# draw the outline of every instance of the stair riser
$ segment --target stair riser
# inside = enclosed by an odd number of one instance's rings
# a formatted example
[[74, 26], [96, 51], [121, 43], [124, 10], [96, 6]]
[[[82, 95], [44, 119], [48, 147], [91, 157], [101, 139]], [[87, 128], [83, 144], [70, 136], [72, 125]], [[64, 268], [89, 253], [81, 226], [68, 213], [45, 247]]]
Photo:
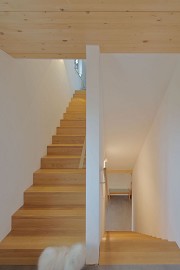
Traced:
[[77, 95], [77, 93], [73, 95], [73, 98], [76, 99], [76, 98], [79, 99], [86, 99], [86, 94], [84, 94], [78, 93]]
[[86, 99], [83, 97], [77, 97], [73, 99], [71, 99], [71, 100], [68, 107], [71, 107], [69, 106], [76, 104], [74, 105], [78, 105], [85, 106], [86, 104]]
[[75, 127], [58, 127], [56, 130], [57, 135], [85, 135], [86, 133], [86, 128], [84, 127], [79, 127], [73, 128]]
[[65, 113], [64, 115], [64, 119], [67, 120], [85, 120], [86, 119], [86, 115], [81, 113]]
[[66, 179], [68, 180], [60, 179], [54, 179], [51, 175], [51, 177], [48, 178], [50, 179], [45, 179], [48, 177], [44, 177], [44, 180], [42, 176], [42, 179], [35, 179], [33, 182], [34, 185], [40, 185], [44, 186], [53, 185], [58, 185], [56, 186], [61, 185], [85, 185], [85, 180], [77, 179], [79, 180], [71, 179]]
[[85, 100], [83, 96], [83, 98], [79, 97], [75, 97], [77, 98], [72, 98], [70, 102], [69, 101], [69, 106], [73, 104], [86, 105], [86, 98]]
[[10, 265], [12, 266], [17, 265], [21, 266], [22, 265], [37, 265], [38, 261], [38, 259], [42, 251], [42, 250], [35, 251], [29, 250], [25, 251], [11, 250], [7, 250], [4, 254], [3, 256], [3, 252], [0, 256], [0, 265]]
[[86, 94], [86, 89], [84, 87], [83, 89], [75, 90], [74, 94], [80, 94], [78, 93]]
[[66, 113], [70, 114], [69, 113], [73, 114], [71, 113], [80, 113], [84, 115], [86, 115], [86, 110], [85, 109], [75, 108], [69, 108], [71, 109], [67, 109], [66, 112]]
[[60, 159], [56, 158], [58, 159], [52, 158], [53, 159], [49, 158], [51, 159], [45, 158], [47, 159], [42, 158], [41, 161], [41, 168], [44, 169], [52, 169], [69, 168], [73, 168], [71, 169], [79, 168], [80, 159], [78, 157], [77, 159], [75, 158], [71, 159], [73, 158], [68, 158], [64, 159], [62, 158]]
[[72, 105], [69, 106], [66, 110], [66, 112], [79, 112], [86, 113], [86, 106], [81, 106], [72, 104]]
[[67, 185], [67, 184], [71, 185], [76, 184], [78, 185], [85, 184], [85, 178], [86, 178], [85, 174], [62, 174], [64, 173], [58, 174], [59, 173], [55, 174], [54, 173], [52, 174], [38, 174], [40, 173], [36, 174], [35, 172], [33, 179], [35, 185]]
[[77, 109], [81, 108], [86, 109], [86, 102], [77, 100], [73, 100], [69, 103], [69, 107], [68, 105], [67, 109], [73, 108], [71, 107], [76, 107]]
[[54, 147], [48, 146], [47, 150], [47, 154], [50, 155], [81, 155], [82, 151], [82, 147], [65, 147], [61, 146], [59, 148], [58, 146]]
[[180, 262], [180, 257], [178, 252], [139, 252], [133, 251], [135, 252], [116, 252], [112, 253], [106, 252], [104, 253], [102, 252], [100, 260], [100, 265], [108, 265], [110, 261], [114, 263], [111, 264], [115, 265], [119, 265], [124, 264], [129, 265], [134, 264], [132, 265], [141, 264], [152, 264], [156, 265], [161, 264], [179, 264]]
[[[175, 243], [166, 242], [164, 243], [161, 241], [156, 240], [158, 241], [148, 240], [150, 241], [143, 240], [137, 241], [139, 240], [132, 241], [134, 240], [125, 240], [120, 242], [118, 246], [117, 243], [111, 243], [111, 252], [121, 252], [122, 250], [122, 245], [123, 247], [123, 252], [134, 252], [134, 250], [137, 252], [154, 252], [173, 251], [177, 251], [177, 247]], [[104, 244], [106, 245], [101, 244], [101, 252], [108, 252], [109, 250], [109, 244]]]
[[60, 122], [60, 126], [63, 127], [86, 127], [86, 121], [84, 120], [80, 121], [72, 120], [73, 121], [69, 120], [61, 120]]
[[86, 95], [86, 89], [82, 89], [80, 90], [76, 90], [74, 93], [74, 95], [80, 95], [78, 94], [85, 95]]
[[12, 229], [17, 230], [33, 230], [37, 229], [38, 230], [42, 230], [46, 227], [51, 230], [56, 230], [58, 227], [58, 231], [62, 231], [66, 230], [73, 231], [77, 230], [83, 232], [85, 232], [85, 217], [79, 218], [73, 217], [75, 218], [67, 218], [65, 217], [61, 218], [55, 217], [57, 218], [52, 217], [50, 218], [42, 218], [44, 219], [36, 218], [18, 218], [13, 218], [12, 223]]
[[72, 192], [64, 193], [40, 193], [31, 193], [25, 192], [24, 197], [24, 202], [25, 206], [31, 207], [32, 206], [54, 206], [61, 207], [59, 206], [77, 205], [84, 206], [85, 204], [85, 193], [81, 192], [71, 193]]
[[81, 101], [80, 103], [78, 100], [74, 100], [70, 102], [69, 105], [66, 110], [67, 110], [73, 107], [79, 109], [79, 108], [86, 109], [86, 103]]
[[84, 142], [85, 136], [65, 136], [61, 135], [63, 136], [53, 136], [52, 139], [52, 143], [56, 144], [60, 143], [69, 144], [67, 143], [72, 144], [83, 144]]

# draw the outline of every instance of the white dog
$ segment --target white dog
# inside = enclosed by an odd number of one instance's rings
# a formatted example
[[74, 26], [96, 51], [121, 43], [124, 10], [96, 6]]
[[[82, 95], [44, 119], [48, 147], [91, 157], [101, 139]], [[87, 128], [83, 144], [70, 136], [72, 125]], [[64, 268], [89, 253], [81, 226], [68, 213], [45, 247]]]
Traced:
[[44, 250], [41, 254], [39, 258], [38, 265], [38, 270], [81, 270], [85, 264], [86, 255], [85, 254], [85, 248], [83, 244], [78, 243], [70, 247], [63, 246], [61, 247], [49, 247]]

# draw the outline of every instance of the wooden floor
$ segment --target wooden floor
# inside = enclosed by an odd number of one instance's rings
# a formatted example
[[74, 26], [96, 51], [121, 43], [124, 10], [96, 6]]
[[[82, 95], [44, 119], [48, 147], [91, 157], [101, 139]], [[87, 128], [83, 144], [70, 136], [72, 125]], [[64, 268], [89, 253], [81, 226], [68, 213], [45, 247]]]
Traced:
[[[110, 265], [106, 266], [100, 265], [87, 265], [81, 270], [180, 270], [179, 265]], [[0, 270], [37, 270], [37, 267], [35, 266], [0, 266]]]
[[101, 242], [100, 249], [100, 256], [99, 265], [121, 265], [125, 264], [127, 265], [134, 264], [132, 265], [139, 264], [180, 264], [180, 250], [175, 242], [171, 242], [157, 238], [133, 232], [112, 232], [108, 231], [110, 232], [106, 232]]
[[33, 185], [24, 192], [24, 204], [12, 217], [12, 229], [8, 236], [0, 242], [0, 265], [36, 265], [39, 256], [41, 252], [45, 247], [49, 246], [70, 245], [76, 242], [85, 242], [85, 198], [86, 200], [85, 188], [85, 156], [80, 167], [81, 156], [85, 139], [86, 121], [85, 123], [86, 107], [86, 95], [85, 91], [76, 91], [64, 115], [64, 117], [61, 121], [56, 133], [52, 139], [52, 144], [48, 145], [47, 150], [47, 155], [41, 159], [41, 168], [33, 174]]

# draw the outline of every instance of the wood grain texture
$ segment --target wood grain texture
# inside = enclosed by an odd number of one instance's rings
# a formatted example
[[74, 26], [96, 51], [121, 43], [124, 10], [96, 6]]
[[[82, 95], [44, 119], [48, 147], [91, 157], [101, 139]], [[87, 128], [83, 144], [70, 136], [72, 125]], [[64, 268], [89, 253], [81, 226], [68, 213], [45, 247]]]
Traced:
[[106, 232], [101, 242], [100, 249], [100, 258], [99, 265], [106, 265], [137, 264], [180, 264], [180, 250], [175, 242], [171, 242], [157, 238], [151, 237], [145, 235], [132, 232]]
[[84, 127], [57, 127], [57, 131], [56, 134], [59, 135], [85, 135], [86, 133], [86, 128]]
[[46, 230], [47, 226], [50, 230], [74, 231], [78, 230], [80, 232], [85, 233], [85, 208], [77, 208], [60, 207], [62, 208], [52, 209], [49, 208], [45, 209], [39, 208], [31, 209], [23, 208], [19, 210], [13, 215], [12, 220], [12, 229], [15, 230], [22, 230], [26, 229], [31, 230]]
[[41, 168], [44, 169], [52, 169], [69, 168], [78, 168], [80, 159], [80, 156], [76, 155], [72, 156], [74, 155], [50, 155], [43, 157], [41, 160]]
[[0, 10], [5, 11], [16, 11], [20, 12], [29, 11], [33, 12], [38, 11], [59, 11], [63, 12], [68, 11], [72, 12], [77, 11], [173, 11], [175, 10], [180, 11], [180, 5], [179, 0], [135, 0], [137, 1], [131, 0], [110, 0], [112, 1], [106, 0], [103, 1], [99, 0], [75, 0], [77, 1], [69, 0], [50, 0], [52, 1], [45, 0], [26, 0], [28, 1], [20, 0], [9, 0], [5, 1], [0, 1]]
[[60, 126], [63, 127], [69, 127], [67, 126], [73, 127], [77, 127], [75, 126], [80, 127], [85, 127], [86, 125], [86, 121], [84, 120], [61, 120], [60, 122]]
[[50, 155], [81, 155], [83, 145], [81, 144], [52, 144], [47, 147], [47, 154]]
[[52, 138], [52, 143], [58, 144], [59, 143], [64, 143], [68, 144], [66, 143], [75, 144], [82, 144], [84, 141], [84, 135], [67, 135], [69, 136], [65, 135], [53, 135]]
[[180, 40], [179, 36], [180, 24], [180, 4], [179, 0], [134, 0], [92, 1], [69, 1], [63, 0], [44, 1], [40, 0], [34, 1], [11, 0], [7, 1], [0, 1], [0, 48], [14, 57], [27, 58], [86, 58], [86, 44], [92, 44], [99, 45], [102, 53], [145, 52], [154, 52], [158, 53], [163, 52], [180, 52]]
[[78, 185], [80, 186], [63, 186], [59, 187], [55, 186], [41, 187], [35, 186], [27, 190], [24, 194], [24, 205], [27, 207], [41, 207], [50, 207], [54, 206], [55, 207], [66, 206], [77, 205], [84, 206], [85, 204], [86, 196], [85, 192], [85, 188], [86, 187]]
[[48, 185], [46, 186], [55, 185], [85, 185], [86, 177], [86, 173], [85, 169], [48, 169], [40, 169], [33, 174], [33, 181], [34, 185], [44, 185], [42, 186]]

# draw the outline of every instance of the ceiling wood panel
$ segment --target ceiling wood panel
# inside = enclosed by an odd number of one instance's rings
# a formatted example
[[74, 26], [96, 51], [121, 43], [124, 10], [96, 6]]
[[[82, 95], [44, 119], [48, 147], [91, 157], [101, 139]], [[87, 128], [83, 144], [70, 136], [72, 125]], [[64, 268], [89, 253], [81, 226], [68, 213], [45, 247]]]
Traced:
[[137, 53], [166, 52], [176, 53], [180, 52], [180, 0], [124, 0], [84, 1], [76, 0], [72, 1], [44, 0], [20, 0], [0, 1], [0, 48], [14, 57], [37, 58], [86, 58], [85, 51], [87, 44], [99, 44], [102, 53], [116, 53], [133, 52]]
[[180, 11], [180, 0], [0, 0], [0, 11], [16, 11], [20, 12], [25, 11], [69, 11], [73, 12], [78, 11], [101, 11], [101, 12], [105, 11], [109, 12], [110, 11], [165, 11]]

